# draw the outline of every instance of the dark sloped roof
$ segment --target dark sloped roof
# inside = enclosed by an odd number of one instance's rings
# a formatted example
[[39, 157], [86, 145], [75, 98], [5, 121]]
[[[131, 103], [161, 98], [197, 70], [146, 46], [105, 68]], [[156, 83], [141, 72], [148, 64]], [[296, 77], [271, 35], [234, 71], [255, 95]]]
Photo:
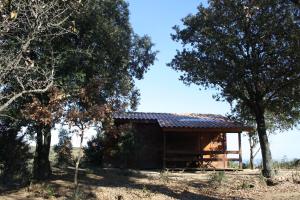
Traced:
[[221, 115], [207, 114], [197, 114], [193, 113], [185, 114], [165, 113], [131, 112], [127, 112], [123, 113], [114, 113], [114, 119], [127, 120], [138, 120], [145, 121], [152, 120], [157, 121], [161, 128], [238, 128], [244, 130], [250, 129], [252, 127], [247, 127], [240, 123], [231, 120]]

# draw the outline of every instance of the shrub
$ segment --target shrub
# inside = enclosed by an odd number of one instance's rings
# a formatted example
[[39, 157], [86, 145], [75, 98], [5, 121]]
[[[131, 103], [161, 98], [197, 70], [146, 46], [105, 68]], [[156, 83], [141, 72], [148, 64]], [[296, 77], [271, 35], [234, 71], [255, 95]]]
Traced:
[[215, 172], [211, 174], [209, 178], [209, 182], [213, 183], [211, 184], [216, 184], [221, 185], [224, 181], [228, 180], [227, 179], [226, 175], [224, 171], [217, 171], [219, 172]]
[[254, 188], [255, 187], [254, 184], [248, 183], [248, 182], [244, 180], [240, 186], [239, 185], [239, 189], [245, 189]]
[[300, 172], [297, 171], [297, 172], [292, 173], [292, 181], [297, 184], [300, 184]]
[[116, 155], [120, 160], [123, 166], [124, 165], [126, 168], [128, 164], [128, 161], [134, 153], [135, 147], [135, 141], [134, 134], [130, 131], [126, 131], [122, 132], [119, 140], [117, 146], [118, 144]]
[[169, 175], [169, 171], [167, 170], [165, 171], [161, 171], [159, 175], [159, 179], [163, 182], [165, 183], [169, 183], [170, 179]]
[[298, 159], [288, 160], [286, 156], [285, 156], [279, 161], [274, 161], [273, 163], [273, 167], [276, 169], [296, 169], [300, 168], [300, 159]]
[[106, 131], [102, 132], [99, 131], [96, 136], [91, 139], [91, 140], [87, 142], [87, 147], [84, 148], [86, 162], [95, 165], [103, 165], [105, 160], [105, 164], [109, 164], [110, 166], [121, 167], [128, 167], [129, 160], [135, 157], [135, 150], [137, 147], [137, 143], [134, 134], [133, 130], [130, 125], [125, 125], [117, 127], [113, 127]]
[[51, 199], [57, 195], [56, 192], [56, 191], [53, 185], [45, 183], [37, 183], [33, 184], [31, 183], [29, 187], [27, 189], [28, 192], [30, 192], [30, 196], [29, 194], [28, 198], [31, 199], [39, 197], [43, 199]]
[[237, 169], [239, 169], [239, 162], [235, 161], [229, 161], [228, 164], [228, 168]]
[[94, 136], [87, 142], [87, 146], [85, 148], [84, 146], [85, 161], [93, 165], [97, 166], [101, 166], [103, 163], [104, 144], [104, 138], [103, 134], [100, 133], [102, 132], [98, 132], [96, 136]]
[[72, 153], [72, 148], [71, 137], [68, 135], [70, 135], [68, 131], [64, 129], [60, 129], [59, 134], [59, 140], [58, 144], [54, 146], [54, 151], [56, 154], [57, 165], [61, 167], [65, 167], [71, 164], [73, 164]]
[[17, 183], [22, 184], [27, 183], [30, 177], [30, 173], [28, 168], [29, 162], [33, 157], [30, 152], [30, 148], [28, 144], [24, 140], [24, 135], [19, 136], [19, 131], [21, 130], [21, 126], [11, 121], [6, 121], [2, 120], [4, 121], [0, 121], [0, 177], [0, 181], [3, 184], [8, 185]]

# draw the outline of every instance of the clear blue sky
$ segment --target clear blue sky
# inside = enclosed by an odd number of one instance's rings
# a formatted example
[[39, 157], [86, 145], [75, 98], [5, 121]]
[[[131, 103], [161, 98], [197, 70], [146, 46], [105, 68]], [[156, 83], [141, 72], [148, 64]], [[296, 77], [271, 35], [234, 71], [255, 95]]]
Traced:
[[[135, 32], [141, 35], [146, 34], [150, 36], [155, 44], [155, 49], [159, 50], [158, 59], [142, 81], [137, 81], [137, 86], [140, 90], [141, 94], [141, 100], [137, 111], [152, 112], [166, 112], [185, 113], [189, 112], [200, 113], [211, 113], [224, 115], [230, 111], [229, 103], [224, 102], [216, 102], [211, 96], [216, 92], [213, 90], [201, 90], [196, 86], [187, 86], [178, 80], [180, 73], [174, 71], [165, 65], [171, 61], [175, 54], [176, 50], [181, 48], [180, 44], [177, 44], [171, 40], [170, 34], [173, 33], [172, 26], [181, 24], [181, 19], [191, 13], [195, 13], [201, 1], [197, 0], [129, 0], [130, 18], [131, 23]], [[300, 158], [300, 148], [298, 144], [300, 140], [300, 130], [289, 131], [275, 135], [270, 138], [272, 152], [274, 159], [281, 159], [285, 155], [289, 158]], [[243, 155], [244, 159], [249, 159], [249, 150], [247, 137], [243, 137]], [[229, 148], [235, 148], [236, 139], [232, 136], [228, 138], [230, 141]], [[206, 1], [201, 2], [206, 6]]]

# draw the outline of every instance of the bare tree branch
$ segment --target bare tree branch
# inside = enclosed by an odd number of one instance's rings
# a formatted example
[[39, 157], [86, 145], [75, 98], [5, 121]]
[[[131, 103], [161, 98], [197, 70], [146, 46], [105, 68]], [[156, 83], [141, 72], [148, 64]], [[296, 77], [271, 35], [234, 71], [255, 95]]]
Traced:
[[44, 93], [53, 86], [54, 82], [55, 69], [59, 60], [54, 56], [58, 55], [52, 50], [51, 41], [55, 38], [68, 33], [72, 33], [68, 20], [72, 12], [72, 6], [67, 1], [61, 0], [57, 0], [49, 1], [45, 0], [33, 1], [26, 0], [22, 1], [12, 1], [8, 3], [0, 2], [0, 113], [4, 111], [7, 107], [19, 98], [26, 95], [34, 93]]

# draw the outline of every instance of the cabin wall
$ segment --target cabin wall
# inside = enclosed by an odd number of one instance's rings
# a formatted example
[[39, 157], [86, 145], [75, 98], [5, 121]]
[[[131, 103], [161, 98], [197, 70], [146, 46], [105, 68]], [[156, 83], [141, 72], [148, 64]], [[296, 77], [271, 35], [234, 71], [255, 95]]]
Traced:
[[[209, 153], [209, 155], [203, 155], [204, 159], [214, 158], [223, 160], [217, 161], [203, 161], [201, 162], [197, 161], [197, 154], [201, 154], [201, 152], [217, 151], [221, 152], [226, 150], [226, 135], [222, 133], [214, 132], [210, 133], [192, 132], [166, 132], [166, 147], [167, 167], [191, 167], [214, 168], [227, 168], [227, 161], [224, 162], [223, 159], [226, 158], [226, 154], [222, 153]], [[188, 162], [188, 160], [195, 160], [193, 162]]]
[[[199, 154], [203, 151], [226, 151], [226, 134], [215, 132], [207, 132], [209, 133], [201, 132], [165, 132], [159, 127], [158, 123], [152, 122], [143, 123], [141, 122], [134, 122], [122, 121], [117, 124], [123, 124], [130, 123], [133, 125], [135, 141], [137, 145], [136, 150], [127, 160], [125, 164], [119, 159], [114, 166], [117, 167], [123, 166], [124, 167], [136, 169], [158, 169], [163, 168], [163, 136], [166, 135], [166, 155], [172, 160], [166, 162], [166, 167], [190, 167], [213, 168], [227, 168], [228, 162], [223, 160], [227, 156], [223, 153], [219, 154], [203, 155], [203, 159], [214, 158], [223, 159], [219, 161], [192, 161], [198, 158], [194, 155]], [[185, 155], [185, 153], [190, 154], [195, 154], [193, 155]], [[168, 152], [174, 152], [168, 155]], [[180, 162], [175, 160], [179, 158]], [[179, 155], [175, 153], [179, 151]]]
[[135, 158], [132, 163], [128, 163], [128, 167], [132, 168], [145, 169], [153, 169], [162, 168], [163, 143], [163, 133], [161, 129], [157, 123], [136, 123], [135, 125], [134, 123], [135, 133], [135, 138], [138, 145], [138, 149], [135, 153]]
[[132, 128], [132, 132], [134, 135], [134, 144], [135, 142], [134, 148], [135, 150], [129, 154], [125, 160], [121, 157], [116, 157], [109, 160], [107, 159], [104, 161], [109, 165], [115, 167], [122, 167], [136, 169], [155, 169], [162, 168], [163, 142], [163, 134], [162, 130], [156, 122], [150, 121], [145, 123], [145, 122], [123, 120], [119, 120], [114, 123], [118, 126], [130, 124]]

